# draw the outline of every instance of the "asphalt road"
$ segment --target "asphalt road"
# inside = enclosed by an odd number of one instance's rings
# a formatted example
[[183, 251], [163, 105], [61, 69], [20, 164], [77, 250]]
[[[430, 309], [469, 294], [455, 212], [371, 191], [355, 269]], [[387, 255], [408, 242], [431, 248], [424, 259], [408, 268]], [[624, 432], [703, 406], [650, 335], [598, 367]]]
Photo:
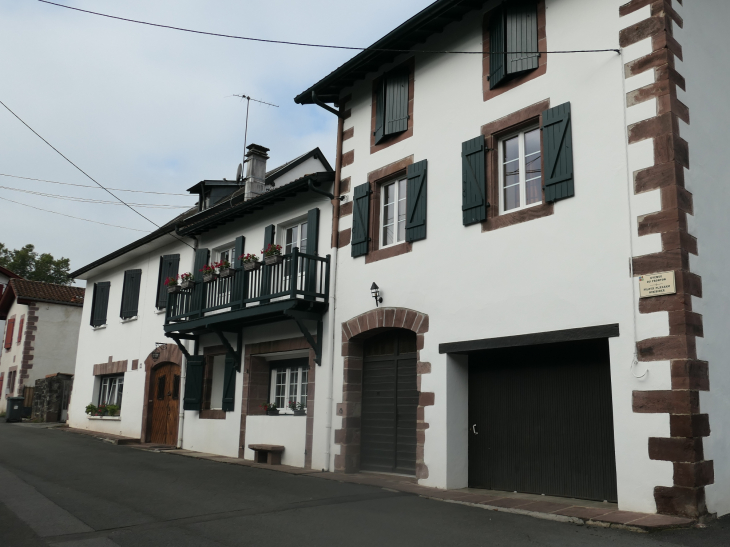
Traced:
[[730, 545], [730, 519], [720, 519], [706, 528], [645, 534], [554, 522], [433, 500], [373, 487], [231, 465], [111, 445], [89, 437], [28, 425], [6, 424], [0, 422], [0, 546], [128, 547], [271, 546], [447, 546], [624, 546], [635, 547], [686, 546], [709, 547]]

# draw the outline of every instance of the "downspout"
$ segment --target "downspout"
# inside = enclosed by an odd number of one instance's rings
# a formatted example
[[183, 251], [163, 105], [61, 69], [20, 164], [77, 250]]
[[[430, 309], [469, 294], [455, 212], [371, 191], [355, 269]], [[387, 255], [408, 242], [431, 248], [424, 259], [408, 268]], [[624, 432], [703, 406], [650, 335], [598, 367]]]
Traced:
[[[182, 449], [184, 426], [184, 418], [185, 418], [183, 405], [179, 405], [178, 434], [178, 438], [176, 446], [178, 449]], [[187, 366], [181, 366], [180, 395], [180, 399], [183, 399], [182, 394], [184, 394]], [[184, 344], [189, 353], [193, 355], [197, 355], [198, 347], [198, 341], [194, 340], [194, 348], [192, 354], [190, 351], [190, 341], [185, 339]], [[196, 236], [190, 236], [194, 241], [193, 265], [194, 265], [195, 255], [199, 246], [199, 242]]]
[[338, 116], [335, 174], [334, 189], [334, 197], [331, 201], [333, 208], [332, 231], [331, 246], [333, 250], [333, 260], [330, 266], [334, 268], [331, 284], [330, 297], [332, 301], [328, 323], [332, 338], [330, 357], [330, 365], [326, 404], [325, 467], [324, 471], [330, 471], [332, 436], [333, 406], [333, 397], [335, 354], [334, 350], [336, 341], [335, 326], [335, 319], [337, 304], [337, 299], [336, 295], [339, 234], [339, 219], [340, 203], [341, 161], [343, 144], [342, 137], [344, 121], [341, 104], [338, 111], [319, 101], [314, 90], [311, 97], [317, 105]]

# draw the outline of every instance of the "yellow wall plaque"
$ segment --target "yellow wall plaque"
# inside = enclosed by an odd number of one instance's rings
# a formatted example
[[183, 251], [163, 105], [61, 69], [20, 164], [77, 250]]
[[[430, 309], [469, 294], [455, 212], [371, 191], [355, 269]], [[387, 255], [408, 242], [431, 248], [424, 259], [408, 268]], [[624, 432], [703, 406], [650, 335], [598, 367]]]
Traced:
[[666, 272], [661, 272], [654, 274], [639, 276], [640, 298], [645, 298], [663, 295], [676, 294], [675, 272], [671, 271]]

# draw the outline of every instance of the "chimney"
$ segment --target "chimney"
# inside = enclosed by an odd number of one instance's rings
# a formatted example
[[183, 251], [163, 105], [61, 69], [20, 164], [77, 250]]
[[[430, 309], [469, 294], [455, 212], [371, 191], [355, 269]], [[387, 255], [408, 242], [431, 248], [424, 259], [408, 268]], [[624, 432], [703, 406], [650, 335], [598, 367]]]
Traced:
[[252, 199], [264, 193], [266, 166], [266, 162], [269, 157], [267, 153], [269, 149], [256, 144], [252, 144], [247, 147], [248, 152], [246, 153], [247, 163], [245, 182], [245, 193], [244, 200]]

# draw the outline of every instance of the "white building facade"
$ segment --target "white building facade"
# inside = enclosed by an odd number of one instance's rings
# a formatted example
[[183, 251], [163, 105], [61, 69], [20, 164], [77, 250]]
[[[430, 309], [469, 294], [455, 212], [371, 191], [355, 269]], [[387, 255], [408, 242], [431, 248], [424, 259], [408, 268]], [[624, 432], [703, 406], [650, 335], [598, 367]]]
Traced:
[[[695, 517], [730, 512], [730, 431], [726, 337], [728, 290], [722, 280], [728, 254], [724, 240], [728, 216], [719, 210], [726, 192], [718, 148], [729, 108], [719, 92], [728, 77], [704, 52], [719, 47], [730, 7], [720, 3], [556, 0], [464, 2], [439, 0], [298, 96], [297, 103], [334, 103], [340, 120], [334, 195], [348, 197], [335, 205], [332, 242], [339, 250], [336, 274], [335, 344], [331, 357], [333, 422], [324, 428], [330, 468], [340, 472], [375, 471], [416, 475], [420, 484], [444, 488], [476, 487], [619, 502], [619, 509]], [[676, 284], [655, 295], [642, 294], [642, 283], [656, 273]]]

